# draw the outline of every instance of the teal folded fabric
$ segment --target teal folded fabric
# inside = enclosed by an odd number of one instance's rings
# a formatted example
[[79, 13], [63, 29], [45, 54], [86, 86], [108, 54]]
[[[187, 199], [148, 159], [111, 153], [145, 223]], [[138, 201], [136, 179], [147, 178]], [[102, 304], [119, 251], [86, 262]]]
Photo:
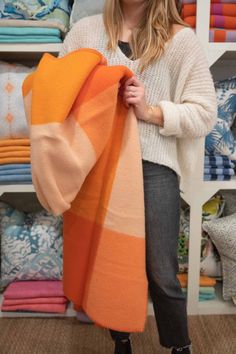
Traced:
[[29, 169], [31, 168], [31, 164], [29, 163], [25, 163], [27, 164], [6, 164], [0, 165], [0, 172], [2, 171], [9, 170], [13, 170], [17, 169], [17, 170], [21, 169], [25, 169], [25, 168]]
[[0, 27], [0, 35], [4, 35], [21, 36], [30, 36], [34, 35], [47, 36], [55, 36], [60, 37], [60, 30], [56, 28], [38, 27]]
[[[211, 300], [214, 300], [216, 298], [215, 289], [214, 287], [200, 287], [199, 292], [199, 302], [207, 301]], [[183, 293], [187, 295], [187, 288], [182, 288]]]
[[12, 36], [12, 39], [11, 37], [5, 38], [1, 38], [2, 36], [0, 35], [0, 43], [61, 43], [62, 41], [60, 38], [51, 36], [53, 37], [48, 36], [42, 37], [37, 36], [29, 37], [26, 36], [18, 37], [17, 38]]
[[31, 182], [32, 184], [32, 178], [31, 173], [27, 173], [29, 174], [17, 175], [12, 175], [0, 176], [0, 184], [6, 184], [18, 182]]
[[4, 170], [0, 170], [0, 177], [3, 176], [11, 175], [15, 176], [13, 175], [31, 174], [31, 168], [23, 168], [21, 169], [14, 169]]
[[199, 291], [200, 295], [211, 294], [215, 294], [215, 288], [213, 287], [200, 287]]

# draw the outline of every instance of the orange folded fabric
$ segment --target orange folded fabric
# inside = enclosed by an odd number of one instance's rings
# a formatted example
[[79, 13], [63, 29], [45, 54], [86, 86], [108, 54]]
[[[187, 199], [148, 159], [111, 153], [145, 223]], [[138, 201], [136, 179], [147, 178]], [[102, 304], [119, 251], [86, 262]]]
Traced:
[[181, 14], [183, 19], [184, 18], [185, 18], [189, 16], [196, 16], [196, 4], [184, 4], [182, 8]]
[[[211, 15], [231, 16], [236, 16], [236, 3], [227, 3], [223, 4], [211, 4]], [[191, 16], [196, 16], [197, 7], [196, 4], [184, 4], [181, 12], [182, 18], [185, 18]]]
[[140, 332], [144, 330], [147, 310], [147, 284], [145, 264], [145, 233], [142, 168], [137, 121], [132, 110], [128, 111], [118, 93], [120, 84], [133, 75], [128, 68], [121, 66], [108, 66], [101, 54], [95, 50], [87, 49], [80, 49], [69, 54], [62, 58], [56, 58], [49, 54], [45, 54], [38, 65], [36, 72], [26, 78], [23, 85], [26, 113], [31, 126], [31, 150], [33, 183], [38, 197], [44, 207], [55, 214], [63, 213], [63, 288], [65, 296], [74, 303], [74, 308], [78, 311], [82, 309], [97, 325], [115, 330], [131, 332]]
[[[202, 287], [211, 287], [215, 286], [216, 282], [217, 281], [213, 278], [212, 278], [205, 276], [200, 276], [199, 285]], [[185, 288], [186, 286], [187, 288], [188, 274], [184, 273], [181, 274], [178, 274], [177, 276], [181, 284], [181, 287]]]
[[6, 153], [11, 152], [22, 151], [26, 152], [27, 150], [29, 153], [30, 149], [30, 146], [21, 146], [15, 145], [17, 146], [0, 146], [0, 152], [8, 152]]
[[5, 158], [12, 158], [25, 157], [29, 158], [30, 156], [30, 152], [29, 150], [27, 151], [12, 151], [4, 152], [0, 152], [0, 159]]
[[18, 146], [16, 145], [21, 146], [30, 146], [30, 140], [28, 139], [5, 139], [1, 140], [0, 138], [0, 146]]
[[20, 163], [18, 164], [25, 163], [30, 163], [31, 161], [30, 157], [8, 157], [4, 158], [1, 158], [0, 161], [0, 165], [7, 164], [16, 164]]

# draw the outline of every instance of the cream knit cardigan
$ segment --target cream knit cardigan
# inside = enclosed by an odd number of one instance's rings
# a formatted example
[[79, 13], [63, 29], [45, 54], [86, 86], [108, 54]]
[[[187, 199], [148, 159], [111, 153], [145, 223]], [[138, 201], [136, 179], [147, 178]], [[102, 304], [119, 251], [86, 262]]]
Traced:
[[138, 121], [140, 140], [143, 159], [171, 167], [181, 178], [180, 182], [187, 181], [194, 172], [194, 168], [200, 145], [200, 138], [208, 134], [216, 122], [217, 110], [216, 96], [212, 78], [204, 52], [198, 39], [192, 29], [185, 28], [176, 33], [170, 42], [166, 43], [165, 52], [160, 59], [151, 64], [141, 73], [139, 69], [139, 59], [132, 61], [123, 54], [119, 47], [113, 52], [107, 50], [107, 37], [103, 23], [102, 14], [80, 19], [72, 28], [66, 37], [59, 56], [63, 56], [68, 53], [82, 47], [93, 48], [101, 52], [106, 58], [109, 65], [124, 65], [130, 68], [145, 86], [146, 99], [149, 105], [159, 105], [163, 111], [164, 119], [164, 128], [153, 124], [149, 124], [141, 120]]

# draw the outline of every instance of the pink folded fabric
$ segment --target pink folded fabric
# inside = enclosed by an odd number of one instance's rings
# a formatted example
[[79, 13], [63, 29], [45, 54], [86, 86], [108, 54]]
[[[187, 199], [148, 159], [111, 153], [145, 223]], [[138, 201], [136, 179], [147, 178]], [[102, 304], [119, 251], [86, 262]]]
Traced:
[[4, 298], [7, 299], [18, 299], [27, 298], [56, 297], [60, 297], [64, 296], [63, 290], [62, 283], [61, 281], [51, 281], [47, 280], [49, 281], [22, 281], [12, 282], [7, 288], [4, 293]]
[[13, 299], [3, 299], [3, 303], [2, 304], [3, 306], [14, 305], [18, 305], [37, 304], [63, 304], [67, 302], [68, 301], [66, 297], [45, 297], [41, 298], [31, 298]]
[[1, 309], [1, 311], [13, 312], [18, 311], [24, 311], [37, 312], [56, 313], [65, 313], [66, 309], [66, 304], [28, 304], [24, 305], [20, 305], [4, 306], [2, 304]]

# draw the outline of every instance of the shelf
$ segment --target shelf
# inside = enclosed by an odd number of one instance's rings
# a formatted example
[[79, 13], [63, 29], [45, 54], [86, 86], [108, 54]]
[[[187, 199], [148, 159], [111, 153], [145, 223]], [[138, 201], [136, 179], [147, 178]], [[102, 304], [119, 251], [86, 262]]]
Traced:
[[234, 301], [227, 301], [223, 300], [222, 295], [222, 285], [217, 283], [216, 288], [216, 299], [208, 301], [203, 302], [199, 302], [198, 307], [198, 314], [200, 315], [219, 314], [217, 315], [224, 314], [236, 314], [236, 307], [233, 302]]
[[27, 192], [25, 193], [31, 192], [35, 192], [34, 186], [31, 184], [23, 184], [21, 185], [1, 185], [0, 188], [0, 195], [4, 194], [2, 193], [20, 192]]

